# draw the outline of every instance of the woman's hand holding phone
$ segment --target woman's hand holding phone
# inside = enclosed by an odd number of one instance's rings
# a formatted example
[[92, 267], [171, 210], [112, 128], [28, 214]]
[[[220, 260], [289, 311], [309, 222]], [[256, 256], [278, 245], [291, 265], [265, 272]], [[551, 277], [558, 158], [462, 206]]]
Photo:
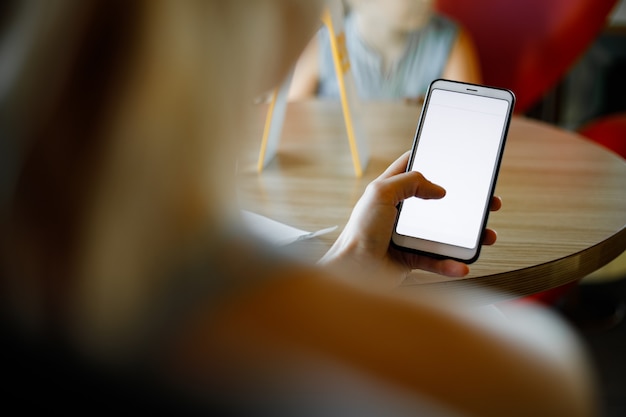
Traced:
[[432, 82], [427, 92], [418, 123], [410, 160], [406, 171], [417, 171], [446, 188], [447, 194], [442, 200], [426, 201], [416, 198], [408, 198], [400, 203], [396, 222], [392, 235], [392, 245], [403, 251], [423, 254], [430, 257], [444, 259], [453, 259], [466, 263], [472, 263], [478, 259], [493, 197], [515, 101], [514, 93], [505, 89], [439, 79]]
[[[319, 263], [335, 269], [347, 276], [362, 275], [391, 277], [392, 284], [399, 284], [415, 268], [453, 277], [465, 276], [469, 271], [469, 267], [464, 263], [450, 259], [439, 259], [399, 250], [390, 245], [391, 236], [397, 215], [397, 207], [400, 202], [409, 197], [417, 197], [423, 199], [439, 199], [445, 196], [445, 190], [422, 176], [418, 171], [406, 172], [410, 152], [407, 152], [390, 165], [388, 169], [370, 184], [356, 205], [345, 228], [335, 243]], [[483, 240], [483, 244], [490, 245], [496, 242], [496, 232], [487, 228]], [[494, 197], [491, 204], [492, 212], [501, 208], [501, 199]]]

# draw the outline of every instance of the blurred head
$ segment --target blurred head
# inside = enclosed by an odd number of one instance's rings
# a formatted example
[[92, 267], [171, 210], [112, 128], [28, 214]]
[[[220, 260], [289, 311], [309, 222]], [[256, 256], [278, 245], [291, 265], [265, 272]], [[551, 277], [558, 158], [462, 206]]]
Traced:
[[64, 311], [75, 286], [85, 287], [84, 294], [98, 294], [103, 303], [125, 284], [141, 291], [132, 281], [158, 270], [186, 233], [198, 233], [198, 223], [207, 216], [215, 221], [234, 202], [232, 176], [249, 102], [259, 93], [278, 84], [318, 26], [322, 1], [304, 0], [54, 0], [17, 0], [4, 3], [0, 31], [0, 134], [3, 142], [0, 199], [0, 271], [4, 293], [21, 302], [27, 317], [57, 320], [48, 310]]
[[375, 19], [398, 31], [410, 31], [418, 29], [426, 24], [431, 15], [433, 7], [433, 0], [348, 0], [350, 7], [359, 13], [371, 19]]

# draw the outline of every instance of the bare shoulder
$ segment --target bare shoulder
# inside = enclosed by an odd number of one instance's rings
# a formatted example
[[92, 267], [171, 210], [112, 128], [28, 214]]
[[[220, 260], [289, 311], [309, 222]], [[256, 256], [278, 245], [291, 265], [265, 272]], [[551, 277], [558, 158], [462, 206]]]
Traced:
[[482, 80], [479, 52], [475, 43], [470, 33], [464, 28], [459, 26], [456, 38], [451, 49], [450, 55], [444, 71], [443, 77], [449, 79], [479, 84]]
[[542, 311], [531, 308], [510, 313], [505, 323], [478, 319], [462, 307], [459, 299], [438, 297], [428, 293], [409, 297], [340, 281], [314, 267], [292, 265], [275, 270], [274, 278], [253, 290], [242, 292], [224, 303], [217, 313], [198, 318], [188, 340], [184, 356], [193, 372], [213, 372], [217, 363], [230, 373], [240, 368], [253, 369], [271, 364], [279, 370], [285, 354], [330, 358], [334, 362], [416, 395], [422, 395], [472, 415], [526, 415], [585, 416], [594, 415], [593, 387], [583, 352], [575, 336], [557, 319]]

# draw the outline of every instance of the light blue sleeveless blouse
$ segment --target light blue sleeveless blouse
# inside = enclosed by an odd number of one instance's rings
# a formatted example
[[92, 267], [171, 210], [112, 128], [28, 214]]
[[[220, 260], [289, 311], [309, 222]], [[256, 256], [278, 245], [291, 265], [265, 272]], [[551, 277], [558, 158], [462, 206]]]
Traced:
[[[458, 25], [442, 15], [434, 14], [427, 25], [421, 29], [411, 33], [405, 52], [388, 75], [382, 73], [382, 58], [359, 37], [354, 15], [350, 14], [346, 17], [344, 28], [351, 69], [360, 99], [396, 99], [423, 96], [432, 80], [440, 78], [448, 59], [453, 43], [457, 37]], [[327, 28], [323, 26], [318, 33], [320, 49], [320, 79], [317, 93], [318, 97], [339, 98], [339, 90], [336, 78]]]

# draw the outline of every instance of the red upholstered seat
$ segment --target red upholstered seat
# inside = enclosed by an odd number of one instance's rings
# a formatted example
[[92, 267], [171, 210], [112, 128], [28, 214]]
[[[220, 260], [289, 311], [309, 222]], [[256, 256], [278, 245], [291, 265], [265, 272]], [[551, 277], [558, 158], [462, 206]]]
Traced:
[[622, 112], [600, 117], [588, 123], [579, 129], [579, 133], [618, 154], [623, 158], [626, 158], [626, 112]]
[[508, 88], [514, 91], [517, 97], [516, 113], [524, 113], [557, 84], [603, 29], [616, 0], [436, 0], [438, 9], [462, 24], [471, 35], [477, 47], [485, 84]]

